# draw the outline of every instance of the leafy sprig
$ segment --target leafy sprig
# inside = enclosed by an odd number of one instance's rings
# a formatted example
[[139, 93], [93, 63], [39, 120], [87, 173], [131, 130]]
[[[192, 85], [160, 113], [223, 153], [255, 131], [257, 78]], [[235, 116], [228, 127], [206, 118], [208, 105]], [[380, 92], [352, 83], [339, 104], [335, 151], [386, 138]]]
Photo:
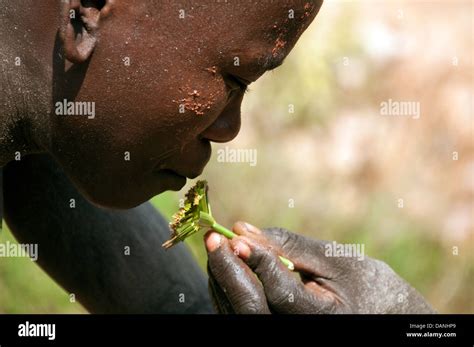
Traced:
[[[171, 239], [165, 242], [162, 246], [167, 249], [183, 241], [190, 236], [198, 232], [202, 229], [212, 229], [230, 239], [238, 235], [216, 222], [212, 214], [208, 198], [208, 185], [206, 180], [200, 180], [189, 190], [185, 196], [184, 206], [182, 207], [174, 214], [170, 223], [170, 228], [172, 232]], [[295, 265], [289, 260], [280, 256], [281, 261], [292, 271]]]

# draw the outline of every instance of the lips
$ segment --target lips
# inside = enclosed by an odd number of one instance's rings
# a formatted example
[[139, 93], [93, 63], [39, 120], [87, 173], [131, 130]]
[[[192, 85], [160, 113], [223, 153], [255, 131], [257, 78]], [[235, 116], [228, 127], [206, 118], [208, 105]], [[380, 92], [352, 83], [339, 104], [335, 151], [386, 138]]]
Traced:
[[201, 175], [202, 171], [198, 172], [185, 174], [187, 175], [184, 177], [190, 178], [188, 179], [193, 179]]
[[156, 171], [158, 172], [165, 175], [171, 176], [182, 177], [186, 178], [186, 176], [181, 175], [174, 171], [170, 169], [164, 169]]
[[161, 169], [159, 170], [155, 170], [155, 172], [164, 175], [169, 176], [173, 176], [179, 178], [184, 178], [193, 179], [199, 176], [202, 172], [202, 169], [200, 172], [196, 172], [192, 173], [192, 172], [185, 174], [181, 174], [176, 172], [176, 171], [169, 169]]
[[187, 157], [175, 157], [173, 161], [163, 162], [156, 166], [153, 172], [168, 177], [194, 179], [201, 175], [211, 156], [211, 148], [209, 140], [202, 140], [198, 143], [199, 147], [197, 151], [195, 147], [181, 152], [187, 153]]

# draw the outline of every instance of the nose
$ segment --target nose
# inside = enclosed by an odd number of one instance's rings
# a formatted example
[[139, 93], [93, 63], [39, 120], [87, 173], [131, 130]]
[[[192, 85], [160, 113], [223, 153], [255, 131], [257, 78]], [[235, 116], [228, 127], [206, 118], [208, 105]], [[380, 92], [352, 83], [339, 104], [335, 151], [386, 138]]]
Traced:
[[243, 97], [243, 93], [238, 93], [241, 95], [236, 95], [231, 98], [221, 113], [213, 123], [201, 133], [202, 137], [214, 142], [228, 142], [235, 138], [240, 131], [241, 123], [240, 110]]

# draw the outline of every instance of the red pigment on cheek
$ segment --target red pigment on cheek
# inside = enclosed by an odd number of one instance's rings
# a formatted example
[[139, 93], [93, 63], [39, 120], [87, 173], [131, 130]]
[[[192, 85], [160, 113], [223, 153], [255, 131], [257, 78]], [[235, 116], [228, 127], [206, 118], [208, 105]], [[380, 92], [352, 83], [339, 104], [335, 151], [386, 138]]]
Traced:
[[[204, 115], [205, 111], [209, 110], [216, 101], [217, 97], [219, 97], [219, 92], [215, 95], [211, 93], [206, 99], [208, 100], [201, 100], [203, 99], [198, 91], [194, 89], [190, 92], [187, 93], [187, 97], [177, 100], [172, 100], [172, 102], [181, 105], [183, 105], [184, 109], [193, 112], [198, 116]], [[217, 66], [213, 66], [203, 69], [210, 73], [215, 77], [217, 77]], [[183, 87], [178, 89], [181, 91], [184, 91]]]
[[213, 67], [205, 68], [204, 70], [211, 73], [212, 75], [216, 75], [217, 71], [217, 67], [215, 66], [211, 66]]
[[205, 111], [210, 109], [214, 102], [215, 101], [212, 95], [210, 95], [210, 99], [206, 101], [200, 101], [200, 93], [196, 90], [191, 91], [193, 92], [188, 92], [187, 97], [177, 100], [172, 100], [172, 102], [183, 106], [187, 110], [193, 112], [199, 116], [203, 116]]

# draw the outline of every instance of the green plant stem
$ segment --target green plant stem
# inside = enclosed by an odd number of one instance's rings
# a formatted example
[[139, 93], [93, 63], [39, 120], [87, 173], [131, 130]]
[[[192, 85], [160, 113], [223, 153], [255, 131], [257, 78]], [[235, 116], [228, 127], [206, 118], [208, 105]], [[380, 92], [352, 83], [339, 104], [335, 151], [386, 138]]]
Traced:
[[287, 266], [288, 269], [292, 271], [294, 270], [294, 266], [293, 262], [292, 262], [288, 259], [282, 256], [279, 256], [280, 259], [285, 266]]
[[230, 239], [234, 238], [237, 235], [225, 227], [216, 222], [210, 227], [227, 238]]
[[[226, 237], [226, 238], [231, 239], [235, 237], [236, 236], [238, 236], [230, 230], [216, 222], [214, 222], [211, 226], [212, 229]], [[284, 257], [280, 256], [279, 257], [282, 262], [289, 270], [293, 271], [294, 269], [294, 264], [288, 259]]]

